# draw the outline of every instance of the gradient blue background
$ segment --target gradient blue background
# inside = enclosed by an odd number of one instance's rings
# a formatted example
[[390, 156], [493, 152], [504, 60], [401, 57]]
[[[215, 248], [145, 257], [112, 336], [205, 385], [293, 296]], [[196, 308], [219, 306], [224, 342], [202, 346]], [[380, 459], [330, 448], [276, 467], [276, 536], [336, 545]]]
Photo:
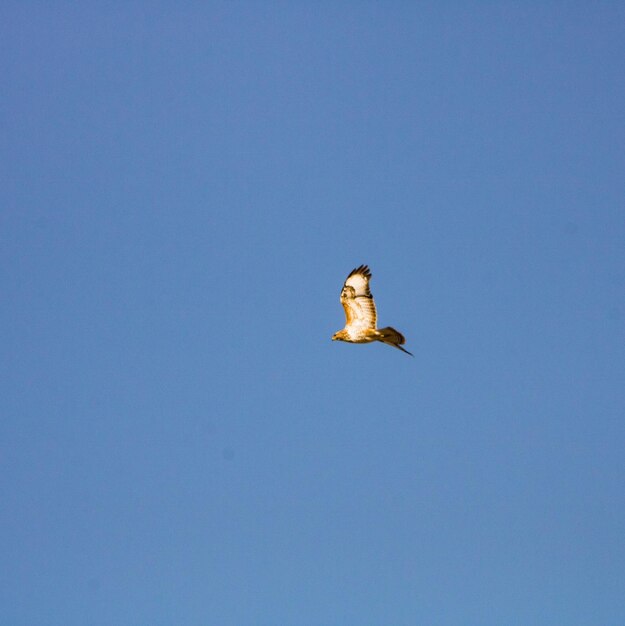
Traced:
[[[625, 618], [625, 10], [621, 3], [226, 3], [205, 3], [179, 8], [173, 3], [3, 3], [0, 9], [2, 164], [0, 243], [1, 439], [0, 623], [10, 625], [550, 625], [623, 625]], [[381, 324], [400, 328], [415, 359], [382, 345], [358, 346], [329, 341], [345, 320], [337, 297], [346, 274], [361, 262], [370, 264]]]

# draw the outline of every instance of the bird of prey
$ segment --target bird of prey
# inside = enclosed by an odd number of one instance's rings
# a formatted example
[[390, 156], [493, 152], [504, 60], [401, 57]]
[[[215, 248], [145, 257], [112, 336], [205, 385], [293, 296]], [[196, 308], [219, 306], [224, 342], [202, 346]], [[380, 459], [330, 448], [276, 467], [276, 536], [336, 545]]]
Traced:
[[332, 336], [332, 340], [343, 341], [355, 343], [368, 343], [374, 341], [378, 341], [394, 347], [412, 356], [410, 352], [401, 347], [405, 342], [404, 336], [392, 327], [377, 329], [377, 317], [375, 303], [369, 288], [369, 281], [372, 275], [367, 265], [361, 265], [350, 273], [346, 279], [340, 295], [340, 301], [345, 311], [346, 317], [346, 323], [345, 328], [337, 332]]

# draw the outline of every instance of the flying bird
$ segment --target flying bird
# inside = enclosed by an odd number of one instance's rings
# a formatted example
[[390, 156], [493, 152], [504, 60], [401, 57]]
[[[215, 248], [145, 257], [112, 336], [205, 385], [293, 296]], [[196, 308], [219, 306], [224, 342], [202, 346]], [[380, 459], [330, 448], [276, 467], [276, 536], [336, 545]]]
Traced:
[[340, 296], [340, 301], [345, 311], [346, 319], [345, 328], [337, 332], [332, 336], [332, 340], [356, 343], [368, 343], [374, 341], [378, 341], [394, 347], [412, 356], [410, 352], [401, 347], [405, 342], [404, 336], [392, 327], [377, 329], [377, 314], [374, 300], [369, 288], [369, 281], [372, 275], [367, 265], [361, 265], [350, 273], [345, 281]]

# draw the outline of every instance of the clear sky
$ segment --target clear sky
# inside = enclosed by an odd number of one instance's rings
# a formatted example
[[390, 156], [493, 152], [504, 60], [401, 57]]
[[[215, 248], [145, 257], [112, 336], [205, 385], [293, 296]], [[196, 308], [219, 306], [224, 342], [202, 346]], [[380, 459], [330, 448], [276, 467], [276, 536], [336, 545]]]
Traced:
[[[625, 13], [622, 3], [209, 2], [192, 4], [3, 2], [0, 8], [1, 153], [0, 226], [0, 623], [12, 626], [249, 625], [620, 626], [625, 623]], [[384, 345], [352, 345], [329, 340], [345, 323], [338, 292], [350, 269], [369, 263], [380, 323], [401, 330], [415, 359]]]

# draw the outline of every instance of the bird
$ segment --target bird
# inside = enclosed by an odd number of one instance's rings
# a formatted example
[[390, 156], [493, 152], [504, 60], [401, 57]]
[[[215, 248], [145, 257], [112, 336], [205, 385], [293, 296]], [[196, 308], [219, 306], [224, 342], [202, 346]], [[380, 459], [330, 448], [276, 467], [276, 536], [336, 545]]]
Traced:
[[336, 332], [332, 337], [332, 341], [342, 341], [354, 343], [366, 343], [377, 341], [396, 348], [409, 355], [415, 356], [402, 347], [405, 342], [404, 336], [398, 331], [391, 327], [377, 328], [377, 316], [375, 303], [369, 288], [369, 282], [372, 276], [368, 265], [361, 265], [350, 272], [346, 279], [340, 294], [340, 301], [345, 311], [346, 319], [346, 324], [344, 328]]

